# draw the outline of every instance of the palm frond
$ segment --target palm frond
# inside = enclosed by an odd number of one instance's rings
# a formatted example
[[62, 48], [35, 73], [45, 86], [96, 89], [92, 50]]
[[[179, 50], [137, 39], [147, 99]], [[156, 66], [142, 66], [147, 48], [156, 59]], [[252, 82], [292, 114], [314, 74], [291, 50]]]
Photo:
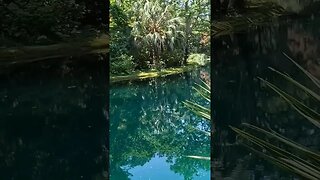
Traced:
[[[198, 116], [204, 118], [210, 122], [211, 120], [211, 112], [210, 108], [206, 107], [203, 106], [191, 101], [188, 100], [182, 103], [190, 110]], [[195, 85], [193, 88], [196, 92], [202, 96], [206, 101], [210, 103], [210, 86], [203, 81], [202, 82], [201, 80], [202, 84], [195, 83]], [[185, 156], [187, 157], [195, 159], [210, 160], [210, 157], [198, 156]], [[209, 132], [195, 128], [192, 128], [204, 133], [208, 136], [212, 135]]]
[[[252, 151], [256, 153], [265, 159], [278, 166], [303, 177], [309, 179], [317, 179], [320, 175], [320, 170], [319, 166], [320, 164], [319, 153], [315, 152], [295, 143], [294, 144], [290, 141], [283, 139], [275, 134], [273, 134], [258, 127], [251, 125], [247, 127], [246, 131], [230, 126], [231, 129], [236, 132], [241, 142], [241, 144], [247, 147]], [[281, 147], [274, 145], [278, 141], [282, 141]]]
[[286, 57], [300, 69], [306, 76], [310, 78], [315, 85], [319, 88], [320, 88], [320, 80], [313, 76], [313, 75], [303, 68], [291, 58], [287, 55], [288, 54], [283, 53]]
[[[253, 125], [244, 123], [244, 130], [230, 126], [233, 131], [237, 133], [239, 142], [248, 148], [253, 152], [259, 155], [273, 164], [290, 172], [298, 175], [306, 179], [315, 180], [319, 179], [320, 175], [320, 154], [319, 152], [308, 148], [291, 140], [272, 130], [268, 131]], [[316, 110], [309, 107], [299, 100], [272, 83], [261, 78], [258, 78], [275, 92], [278, 94], [300, 114], [308, 120], [318, 128], [320, 128], [320, 115]], [[271, 70], [285, 79], [296, 87], [304, 91], [309, 96], [320, 102], [319, 95], [310, 89], [295, 80], [288, 75], [280, 72], [270, 67]], [[317, 79], [311, 74], [305, 70], [298, 64], [285, 54], [284, 55], [292, 62], [318, 87], [320, 88], [319, 80]]]
[[307, 106], [302, 102], [298, 100], [292, 96], [282, 90], [273, 84], [267, 81], [260, 78], [258, 78], [262, 81], [268, 86], [281, 96], [284, 100], [288, 102], [296, 111], [307, 119], [319, 128], [320, 128], [320, 114], [311, 108]]
[[[293, 79], [289, 76], [272, 68], [270, 66], [269, 70], [270, 69], [276, 73], [280, 75], [284, 78], [286, 79], [299, 88], [303, 90], [313, 97], [317, 100], [320, 101], [320, 96], [316, 93], [305, 86], [301, 84], [295, 80]], [[301, 67], [298, 65], [297, 63], [298, 67]], [[312, 78], [316, 79], [315, 77]]]
[[206, 160], [210, 160], [210, 157], [200, 156], [193, 156], [189, 155], [191, 156], [185, 156], [187, 157], [197, 159]]
[[184, 105], [194, 113], [199, 116], [204, 118], [208, 120], [210, 120], [210, 109], [193, 102], [192, 102], [188, 100], [182, 103], [184, 104]]
[[[182, 103], [194, 113], [199, 116], [204, 118], [209, 121], [211, 120], [211, 112], [210, 108], [202, 106], [197, 103], [187, 100], [186, 101]], [[204, 98], [204, 100], [205, 100], [210, 103], [210, 94], [211, 94], [210, 90], [210, 86], [203, 81], [201, 81], [203, 85], [196, 83], [195, 82], [195, 86], [193, 88], [198, 94]]]

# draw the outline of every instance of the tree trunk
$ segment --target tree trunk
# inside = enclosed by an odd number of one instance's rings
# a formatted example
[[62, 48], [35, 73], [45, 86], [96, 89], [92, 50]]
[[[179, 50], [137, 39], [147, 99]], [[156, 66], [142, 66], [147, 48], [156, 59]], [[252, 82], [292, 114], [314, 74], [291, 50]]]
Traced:
[[96, 39], [96, 37], [92, 38], [86, 38], [78, 41], [67, 43], [54, 44], [50, 45], [32, 46], [16, 47], [12, 48], [0, 49], [0, 65], [5, 65], [25, 63], [33, 62], [51, 59], [68, 57], [71, 56], [79, 56], [88, 54], [101, 53], [108, 53], [109, 51], [108, 43], [110, 38], [106, 35], [102, 35]]
[[153, 65], [152, 63], [153, 68], [158, 69], [156, 70], [160, 70], [160, 64], [159, 60], [160, 62], [160, 57], [158, 53], [157, 52], [156, 46], [153, 46], [152, 51], [152, 57]]
[[183, 65], [185, 65], [187, 63], [187, 59], [189, 54], [189, 38], [191, 31], [191, 15], [189, 13], [189, 0], [185, 2], [185, 9], [186, 17], [185, 21], [186, 23], [185, 32], [186, 38], [185, 43], [184, 58], [182, 64]]
[[152, 51], [152, 68], [155, 68], [156, 66], [156, 60], [155, 53], [155, 49], [153, 46], [151, 53]]

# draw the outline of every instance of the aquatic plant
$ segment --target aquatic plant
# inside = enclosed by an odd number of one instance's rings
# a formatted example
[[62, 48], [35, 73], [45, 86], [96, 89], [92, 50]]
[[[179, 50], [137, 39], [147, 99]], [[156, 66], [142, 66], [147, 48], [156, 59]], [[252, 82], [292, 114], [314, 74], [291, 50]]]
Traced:
[[[253, 152], [277, 166], [282, 168], [303, 178], [314, 180], [319, 179], [320, 175], [320, 153], [313, 149], [306, 147], [291, 140], [272, 130], [266, 130], [250, 124], [245, 123], [243, 129], [230, 126], [232, 130], [236, 132], [238, 136], [238, 141]], [[318, 128], [320, 128], [320, 114], [315, 109], [308, 106], [296, 98], [287, 93], [277, 86], [270, 82], [259, 77], [261, 81], [278, 94], [302, 116]], [[285, 79], [293, 85], [303, 91], [309, 96], [316, 100], [319, 104], [320, 100], [320, 96], [312, 90], [292, 78], [288, 75], [271, 68], [271, 70]], [[284, 55], [297, 66], [313, 83], [318, 88], [320, 88], [320, 81], [285, 54]]]

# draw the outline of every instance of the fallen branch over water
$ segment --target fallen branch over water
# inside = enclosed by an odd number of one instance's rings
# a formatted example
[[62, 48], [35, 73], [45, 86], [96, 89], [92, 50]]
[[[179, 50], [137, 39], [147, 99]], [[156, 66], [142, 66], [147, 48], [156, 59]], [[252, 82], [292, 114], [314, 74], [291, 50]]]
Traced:
[[22, 47], [10, 48], [0, 49], [0, 65], [9, 65], [21, 63], [25, 63], [38, 61], [56, 58], [60, 58], [72, 56], [81, 56], [86, 54], [103, 53], [108, 53], [108, 39], [109, 39], [107, 35], [103, 35], [99, 37], [76, 42], [68, 43], [64, 43], [51, 45], [37, 46], [26, 46]]

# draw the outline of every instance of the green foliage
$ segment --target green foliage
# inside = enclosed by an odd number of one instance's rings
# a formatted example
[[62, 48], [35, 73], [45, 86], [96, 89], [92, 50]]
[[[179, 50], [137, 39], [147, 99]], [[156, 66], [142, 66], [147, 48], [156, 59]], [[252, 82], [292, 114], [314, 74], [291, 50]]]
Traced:
[[116, 74], [129, 73], [129, 72], [134, 70], [134, 65], [132, 56], [128, 55], [129, 51], [129, 41], [128, 37], [130, 36], [130, 29], [128, 25], [128, 17], [125, 13], [123, 9], [120, 7], [114, 2], [112, 2], [110, 8], [110, 14], [111, 18], [110, 23], [110, 32], [111, 30], [110, 37], [110, 63], [111, 61], [110, 71], [112, 74]]
[[204, 54], [193, 54], [189, 55], [189, 56], [187, 60], [187, 63], [190, 64], [205, 65], [210, 59]]
[[[320, 152], [301, 145], [271, 130], [268, 131], [253, 125], [248, 124], [244, 124], [244, 129], [239, 129], [234, 127], [230, 127], [238, 134], [238, 139], [243, 145], [270, 162], [288, 171], [298, 175], [306, 179], [317, 180], [320, 176]], [[318, 128], [320, 128], [319, 124], [320, 122], [320, 115], [315, 109], [310, 107], [291, 95], [290, 95], [275, 85], [265, 80], [261, 79], [266, 85], [277, 93], [299, 113]], [[305, 92], [309, 96], [314, 98], [319, 104], [320, 99], [318, 94], [285, 74], [273, 69], [270, 69], [282, 77], [299, 89]], [[286, 55], [300, 70], [302, 70], [309, 79], [313, 82], [316, 87], [320, 88], [319, 80], [317, 79]]]
[[133, 71], [134, 71], [134, 68], [133, 57], [126, 54], [123, 54], [118, 57], [115, 58], [111, 64], [110, 72], [113, 74], [127, 73], [128, 74]]
[[[161, 55], [161, 62], [163, 66], [168, 67], [175, 67], [179, 66], [183, 63], [183, 59], [184, 53], [181, 49], [175, 49], [171, 51], [164, 51]], [[176, 58], [179, 57], [181, 58]]]
[[51, 44], [63, 41], [69, 41], [72, 39], [91, 37], [101, 32], [105, 32], [106, 22], [107, 22], [106, 15], [107, 11], [105, 6], [106, 4], [98, 0], [67, 0], [63, 1], [55, 0], [48, 0], [44, 1], [36, 0], [30, 0], [26, 1], [20, 0], [0, 0], [0, 16], [2, 17], [0, 20], [0, 35], [1, 45], [8, 46], [43, 44]]
[[190, 53], [204, 53], [209, 54], [208, 42], [205, 46], [202, 37], [209, 34], [210, 30], [209, 15], [210, 2], [201, 0], [174, 0], [170, 1], [150, 0], [139, 0], [135, 2], [127, 0], [112, 0], [110, 6], [110, 22], [111, 50], [110, 55], [111, 59], [111, 63], [122, 58], [117, 58], [124, 54], [132, 56], [136, 69], [143, 70], [153, 68], [165, 68], [180, 66], [186, 64], [186, 59]]
[[111, 29], [116, 28], [117, 30], [121, 30], [121, 27], [125, 27], [125, 30], [128, 26], [128, 20], [129, 20], [127, 15], [124, 10], [120, 6], [115, 3], [112, 3], [111, 1], [110, 8], [110, 25], [109, 25]]
[[184, 33], [183, 28], [184, 24], [182, 18], [174, 15], [172, 11], [172, 7], [169, 5], [165, 6], [158, 1], [143, 1], [139, 3], [135, 3], [134, 7], [134, 17], [133, 28], [131, 33], [134, 38], [135, 46], [140, 49], [144, 50], [140, 52], [147, 54], [152, 61], [155, 66], [159, 67], [160, 63], [160, 57], [163, 51], [168, 50], [174, 50], [178, 46], [183, 49], [184, 37]]
[[21, 0], [11, 1], [7, 3], [1, 2], [0, 11], [1, 16], [1, 20], [0, 33], [4, 36], [23, 41], [30, 38], [30, 41], [35, 41], [39, 36], [44, 35], [48, 38], [60, 38], [64, 35], [70, 35], [72, 31], [76, 30], [80, 24], [80, 19], [84, 16], [85, 12], [85, 8], [84, 4], [79, 4], [74, 1], [66, 1], [52, 0], [42, 1], [32, 0], [27, 2]]

